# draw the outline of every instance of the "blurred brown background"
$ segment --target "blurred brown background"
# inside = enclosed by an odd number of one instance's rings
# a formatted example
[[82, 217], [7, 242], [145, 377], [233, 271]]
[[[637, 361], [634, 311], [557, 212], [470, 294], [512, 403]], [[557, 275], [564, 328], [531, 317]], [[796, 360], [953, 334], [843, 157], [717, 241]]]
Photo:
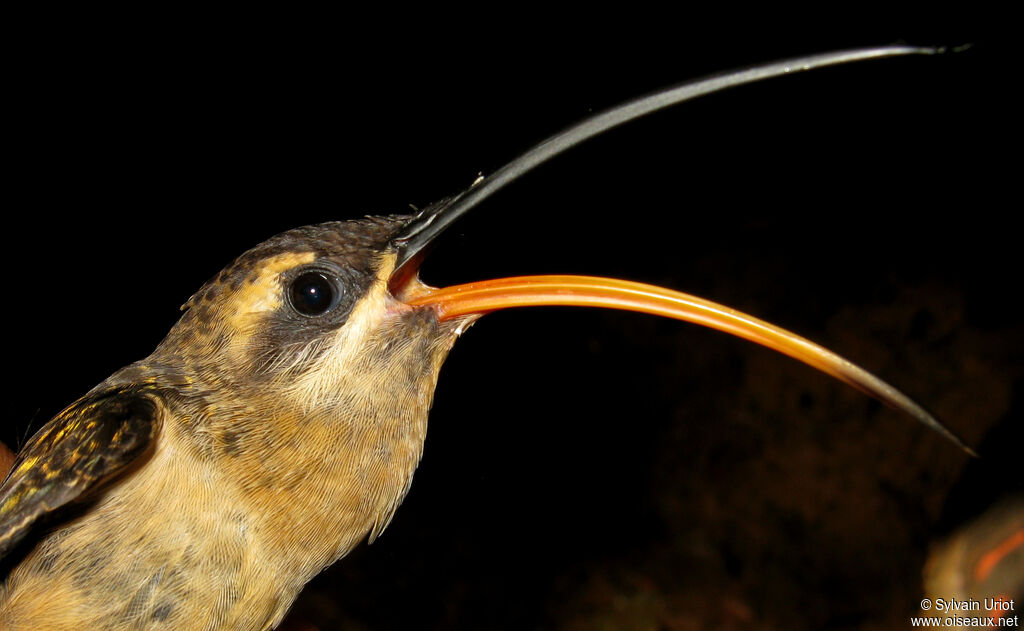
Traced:
[[372, 213], [400, 212], [455, 192], [541, 138], [595, 110], [680, 80], [783, 56], [906, 39], [915, 43], [978, 43], [963, 54], [872, 62], [738, 89], [649, 118], [576, 149], [499, 195], [452, 231], [424, 267], [424, 278], [433, 285], [525, 273], [580, 273], [616, 276], [660, 284], [726, 303], [812, 338], [880, 375], [927, 406], [983, 454], [974, 461], [912, 421], [785, 357], [698, 327], [631, 314], [564, 309], [507, 312], [487, 317], [461, 339], [441, 376], [424, 457], [410, 494], [385, 535], [313, 581], [295, 609], [322, 630], [465, 629], [905, 629], [921, 598], [921, 568], [931, 545], [1002, 497], [1022, 490], [1019, 463], [1024, 408], [1018, 231], [1006, 223], [1019, 205], [1014, 183], [1019, 127], [1008, 89], [997, 81], [1008, 64], [998, 42], [965, 28], [712, 35], [698, 25], [648, 31], [654, 20], [581, 34], [540, 21], [506, 37], [467, 36], [440, 28], [358, 38], [354, 25], [280, 41], [266, 34], [204, 47], [172, 37], [165, 44], [92, 42], [73, 50], [26, 48], [10, 92], [17, 114], [9, 122], [13, 168], [7, 209], [24, 226], [7, 231], [8, 359], [18, 368], [8, 382], [3, 439], [13, 445], [109, 373], [149, 352], [176, 319], [178, 305], [234, 256], [272, 234], [295, 225]]

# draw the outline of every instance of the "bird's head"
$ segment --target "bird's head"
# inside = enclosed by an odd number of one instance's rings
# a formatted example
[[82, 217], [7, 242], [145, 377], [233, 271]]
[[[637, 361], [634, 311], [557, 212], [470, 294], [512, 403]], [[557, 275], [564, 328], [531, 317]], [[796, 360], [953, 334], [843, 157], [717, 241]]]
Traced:
[[[306, 226], [284, 232], [247, 251], [194, 294], [184, 306], [186, 312], [157, 351], [168, 363], [182, 362], [187, 375], [218, 389], [229, 379], [230, 385], [260, 393], [277, 392], [282, 401], [311, 410], [333, 409], [358, 378], [369, 379], [378, 390], [385, 384], [398, 384], [435, 371], [463, 323], [474, 319], [468, 316], [442, 324], [432, 309], [407, 305], [388, 289], [397, 256], [390, 243], [396, 232], [409, 223], [410, 217], [390, 216]], [[413, 277], [403, 286], [403, 295], [419, 292], [419, 282]]]

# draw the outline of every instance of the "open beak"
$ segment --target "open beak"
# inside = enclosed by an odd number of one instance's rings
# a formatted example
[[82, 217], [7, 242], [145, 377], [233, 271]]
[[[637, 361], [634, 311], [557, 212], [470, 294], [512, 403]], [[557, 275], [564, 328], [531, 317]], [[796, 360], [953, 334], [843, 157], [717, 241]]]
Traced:
[[395, 270], [390, 281], [392, 294], [411, 305], [434, 308], [441, 320], [515, 307], [548, 305], [605, 307], [648, 313], [696, 323], [730, 333], [791, 356], [846, 383], [911, 416], [941, 434], [971, 455], [977, 454], [913, 400], [874, 375], [838, 355], [802, 337], [760, 319], [710, 301], [665, 288], [621, 280], [582, 276], [528, 276], [476, 282], [439, 289], [428, 288], [415, 280], [425, 251], [450, 224], [497, 190], [548, 159], [608, 129], [655, 111], [699, 96], [759, 80], [841, 63], [898, 55], [938, 53], [938, 49], [894, 46], [831, 53], [792, 59], [726, 73], [661, 90], [593, 116], [544, 141], [476, 183], [468, 191], [428, 207], [413, 218], [391, 242], [397, 254]]

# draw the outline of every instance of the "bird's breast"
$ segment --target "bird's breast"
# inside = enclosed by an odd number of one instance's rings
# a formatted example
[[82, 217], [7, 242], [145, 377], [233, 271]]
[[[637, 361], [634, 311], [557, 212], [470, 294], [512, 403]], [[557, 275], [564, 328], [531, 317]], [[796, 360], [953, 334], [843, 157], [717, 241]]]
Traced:
[[247, 510], [243, 498], [216, 467], [181, 448], [173, 438], [165, 435], [146, 464], [116, 483], [93, 504], [61, 528], [43, 537], [8, 577], [5, 596], [0, 599], [0, 619], [14, 629], [184, 629], [201, 628], [262, 629], [287, 609], [289, 585], [281, 581], [262, 540], [258, 520]]

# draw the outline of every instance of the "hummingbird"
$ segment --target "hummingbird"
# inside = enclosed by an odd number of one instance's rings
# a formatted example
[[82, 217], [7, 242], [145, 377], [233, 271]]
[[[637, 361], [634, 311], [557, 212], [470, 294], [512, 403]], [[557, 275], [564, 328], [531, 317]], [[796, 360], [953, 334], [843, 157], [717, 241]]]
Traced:
[[420, 459], [438, 373], [456, 339], [485, 314], [506, 308], [547, 305], [608, 307], [659, 315], [714, 327], [785, 353], [904, 411], [970, 453], [970, 449], [916, 402], [866, 370], [810, 341], [757, 318], [704, 299], [651, 285], [589, 276], [525, 276], [434, 289], [419, 281], [418, 270], [429, 248], [448, 226], [514, 179], [577, 143], [655, 110], [727, 88], [793, 72], [878, 57], [937, 52], [926, 48], [882, 47], [793, 59], [707, 78], [654, 93], [592, 117], [547, 140], [462, 192], [411, 215], [377, 216], [290, 229], [241, 255], [187, 300], [181, 318], [151, 355], [118, 371], [55, 416], [23, 447], [0, 489], [0, 554], [16, 560], [0, 587], [0, 624], [9, 629], [270, 629], [278, 625], [305, 584], [364, 540], [373, 541], [388, 525], [408, 491]]

